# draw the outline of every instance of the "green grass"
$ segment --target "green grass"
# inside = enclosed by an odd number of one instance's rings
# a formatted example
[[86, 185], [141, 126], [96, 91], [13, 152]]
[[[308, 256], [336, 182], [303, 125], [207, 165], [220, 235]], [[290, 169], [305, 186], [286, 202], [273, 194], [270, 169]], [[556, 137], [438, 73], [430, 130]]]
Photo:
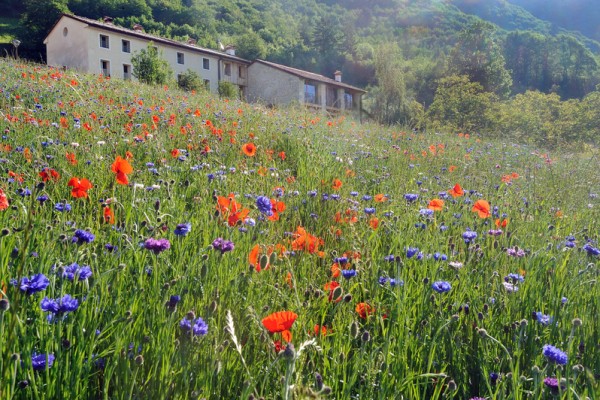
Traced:
[[1, 17], [0, 15], [0, 43], [11, 43], [15, 36], [15, 33], [17, 29], [19, 24], [19, 18]]
[[[309, 112], [300, 108], [273, 110], [199, 93], [195, 94], [0, 60], [1, 188], [11, 202], [0, 214], [0, 279], [6, 286], [0, 320], [0, 398], [35, 399], [71, 398], [136, 399], [243, 398], [434, 399], [483, 397], [489, 399], [552, 399], [545, 377], [565, 378], [558, 398], [597, 398], [600, 366], [598, 303], [598, 256], [590, 254], [599, 242], [600, 181], [598, 156], [553, 154], [514, 143], [491, 142], [473, 135], [413, 133]], [[261, 321], [270, 314], [284, 309], [298, 314], [290, 328], [293, 347], [277, 354], [275, 342], [283, 339], [282, 333], [269, 333]], [[44, 298], [59, 299], [68, 293], [79, 301], [78, 309], [50, 320], [40, 304]], [[217, 210], [231, 192], [252, 221], [228, 226], [227, 210]], [[28, 296], [9, 282], [42, 273], [50, 280], [46, 289]], [[445, 199], [444, 209], [427, 218], [420, 210], [458, 183], [465, 189], [465, 196]], [[497, 217], [479, 218], [472, 210], [474, 201], [489, 200], [495, 215], [509, 224], [496, 236], [489, 234]], [[255, 204], [258, 195], [286, 203], [277, 221], [268, 220]], [[129, 185], [117, 184], [112, 162], [131, 152]], [[191, 313], [208, 323], [208, 334], [193, 336], [179, 326]], [[547, 343], [566, 351], [569, 361], [564, 367], [550, 362], [541, 353]], [[65, 279], [62, 272], [73, 263], [91, 268], [92, 276], [82, 281]], [[74, 177], [91, 180], [88, 198], [74, 198], [68, 183]], [[333, 277], [332, 266], [343, 255], [351, 261], [340, 267], [358, 271], [354, 278]], [[148, 238], [169, 239], [171, 247], [157, 255], [142, 246]], [[273, 245], [276, 255], [259, 258], [264, 270], [250, 266], [248, 255], [257, 243], [266, 256]], [[35, 353], [54, 355], [53, 366], [35, 371], [31, 357]], [[95, 234], [93, 242], [76, 244], [71, 240], [78, 229]], [[222, 253], [212, 246], [218, 237], [234, 242], [234, 250]], [[505, 285], [510, 273], [524, 277], [515, 293]], [[42, 183], [42, 168], [53, 168], [61, 178]], [[243, 154], [241, 145], [252, 142], [258, 149], [252, 158]], [[189, 222], [192, 230], [185, 236], [175, 235], [176, 225]], [[447, 280], [452, 289], [438, 294], [431, 284]], [[355, 309], [366, 302], [374, 311], [363, 319]], [[114, 211], [115, 224], [104, 222], [103, 207]], [[534, 320], [534, 311], [551, 316], [550, 324]], [[470, 228], [479, 236], [470, 244], [462, 236]], [[299, 225], [311, 235], [301, 247]], [[380, 277], [397, 279], [398, 285], [380, 284]], [[327, 327], [327, 335], [315, 335], [315, 325]], [[56, 204], [70, 203], [71, 211], [59, 212]], [[420, 195], [414, 203], [404, 200], [407, 193]], [[508, 250], [523, 249], [522, 257], [510, 256]], [[407, 247], [419, 247], [418, 253], [409, 258]], [[329, 292], [329, 282], [337, 282], [342, 288]], [[65, 153], [74, 153], [78, 163], [70, 163]], [[168, 303], [174, 295], [182, 297], [176, 306]], [[375, 202], [375, 195], [386, 194], [387, 201]], [[337, 190], [331, 185], [337, 178], [343, 183]], [[574, 248], [565, 246], [572, 234]]]

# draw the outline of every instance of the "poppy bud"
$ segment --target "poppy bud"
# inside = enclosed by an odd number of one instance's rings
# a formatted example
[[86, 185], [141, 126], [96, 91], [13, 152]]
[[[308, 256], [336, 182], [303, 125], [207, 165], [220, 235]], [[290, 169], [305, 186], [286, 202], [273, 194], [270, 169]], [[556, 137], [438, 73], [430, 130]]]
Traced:
[[582, 320], [578, 318], [576, 318], [572, 320], [572, 323], [573, 327], [578, 327], [582, 325]]
[[368, 343], [370, 340], [370, 335], [369, 331], [365, 330], [362, 334], [361, 337], [361, 341], [364, 343]]
[[140, 354], [135, 357], [134, 362], [138, 365], [143, 365], [144, 361], [144, 359], [142, 355]]
[[448, 383], [448, 390], [453, 392], [457, 390], [457, 386], [455, 381], [454, 380], [450, 380]]
[[357, 323], [355, 322], [353, 322], [350, 327], [350, 333], [352, 337], [356, 338], [358, 335], [358, 330], [359, 328]]
[[6, 299], [0, 299], [0, 312], [4, 312], [10, 309], [10, 304], [8, 300]]

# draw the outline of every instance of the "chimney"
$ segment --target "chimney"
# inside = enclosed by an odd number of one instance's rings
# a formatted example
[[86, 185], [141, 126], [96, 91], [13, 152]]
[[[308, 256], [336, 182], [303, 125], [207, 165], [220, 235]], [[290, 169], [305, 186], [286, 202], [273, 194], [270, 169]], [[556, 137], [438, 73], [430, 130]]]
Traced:
[[195, 39], [191, 38], [190, 37], [187, 41], [187, 44], [190, 45], [195, 46], [197, 42]]
[[105, 24], [112, 25], [113, 21], [113, 18], [108, 16], [104, 16], [103, 19], [103, 21]]
[[232, 45], [227, 45], [224, 50], [226, 54], [233, 56], [235, 56], [236, 47]]
[[334, 72], [334, 78], [336, 82], [342, 82], [342, 72], [338, 70]]
[[133, 29], [134, 31], [139, 32], [144, 32], [144, 29], [142, 25], [138, 24], [134, 24]]

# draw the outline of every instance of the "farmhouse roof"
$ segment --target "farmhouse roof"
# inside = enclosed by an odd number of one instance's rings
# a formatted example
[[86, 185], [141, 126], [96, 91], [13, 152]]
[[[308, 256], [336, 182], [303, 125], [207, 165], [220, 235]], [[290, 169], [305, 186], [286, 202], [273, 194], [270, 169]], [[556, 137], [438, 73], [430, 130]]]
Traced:
[[[64, 13], [61, 18], [65, 17], [88, 24], [90, 26], [104, 30], [115, 32], [151, 41], [197, 52], [208, 54], [225, 59], [236, 61], [241, 63], [250, 64], [250, 61], [239, 57], [234, 56], [215, 50], [204, 48], [190, 44], [149, 34], [139, 30], [128, 29], [117, 25], [70, 14]], [[44, 41], [45, 44], [48, 37], [60, 20], [60, 18], [52, 28]]]
[[366, 93], [366, 91], [362, 89], [340, 82], [322, 75], [306, 71], [271, 62], [259, 59], [255, 60], [251, 64], [258, 63], [263, 64], [298, 77], [301, 78], [310, 80], [329, 84], [329, 85], [354, 91], [364, 93]]

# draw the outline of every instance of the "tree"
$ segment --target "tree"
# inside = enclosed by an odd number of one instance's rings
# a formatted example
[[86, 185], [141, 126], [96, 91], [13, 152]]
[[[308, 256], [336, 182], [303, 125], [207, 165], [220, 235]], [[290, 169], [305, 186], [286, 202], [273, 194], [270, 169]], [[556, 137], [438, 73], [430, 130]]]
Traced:
[[200, 75], [194, 71], [189, 69], [184, 72], [178, 77], [178, 86], [182, 89], [188, 91], [198, 91], [204, 89], [205, 87], [204, 83]]
[[417, 105], [407, 89], [405, 78], [406, 74], [405, 63], [399, 48], [395, 43], [387, 43], [378, 46], [373, 55], [373, 61], [377, 86], [369, 90], [368, 96], [365, 100], [370, 107], [371, 112], [377, 121], [384, 124], [392, 124], [397, 123], [412, 124]]
[[231, 98], [229, 99], [239, 98], [239, 91], [238, 87], [230, 82], [224, 81], [220, 81], [218, 85], [218, 93], [220, 97], [225, 98]]
[[445, 127], [453, 130], [457, 130], [469, 132], [480, 130], [489, 129], [495, 119], [491, 114], [493, 101], [496, 100], [494, 95], [489, 92], [485, 92], [482, 85], [478, 82], [471, 82], [468, 76], [464, 75], [454, 75], [440, 79], [434, 100], [428, 111], [428, 116], [431, 120], [434, 128]]
[[240, 57], [245, 58], [250, 60], [263, 59], [267, 56], [267, 50], [265, 42], [259, 34], [253, 31], [249, 31], [238, 37], [236, 41], [237, 53]]
[[510, 74], [505, 65], [505, 61], [499, 47], [493, 39], [494, 27], [490, 23], [479, 21], [472, 24], [460, 33], [458, 42], [451, 51], [450, 58], [450, 72], [455, 75], [467, 75], [470, 81], [480, 83], [484, 91], [493, 92], [502, 97], [509, 96], [512, 83]]
[[69, 11], [67, 5], [67, 0], [25, 0], [23, 4], [25, 11], [22, 16], [20, 22], [21, 28], [18, 37], [21, 41], [20, 54], [24, 56], [39, 60], [40, 54], [45, 60], [45, 48], [43, 41], [45, 37], [56, 22], [60, 18], [61, 14]]
[[169, 64], [166, 60], [162, 58], [162, 53], [150, 42], [145, 50], [143, 49], [134, 53], [131, 59], [133, 70], [132, 72], [133, 76], [143, 83], [152, 84], [164, 84], [172, 77], [173, 73]]

